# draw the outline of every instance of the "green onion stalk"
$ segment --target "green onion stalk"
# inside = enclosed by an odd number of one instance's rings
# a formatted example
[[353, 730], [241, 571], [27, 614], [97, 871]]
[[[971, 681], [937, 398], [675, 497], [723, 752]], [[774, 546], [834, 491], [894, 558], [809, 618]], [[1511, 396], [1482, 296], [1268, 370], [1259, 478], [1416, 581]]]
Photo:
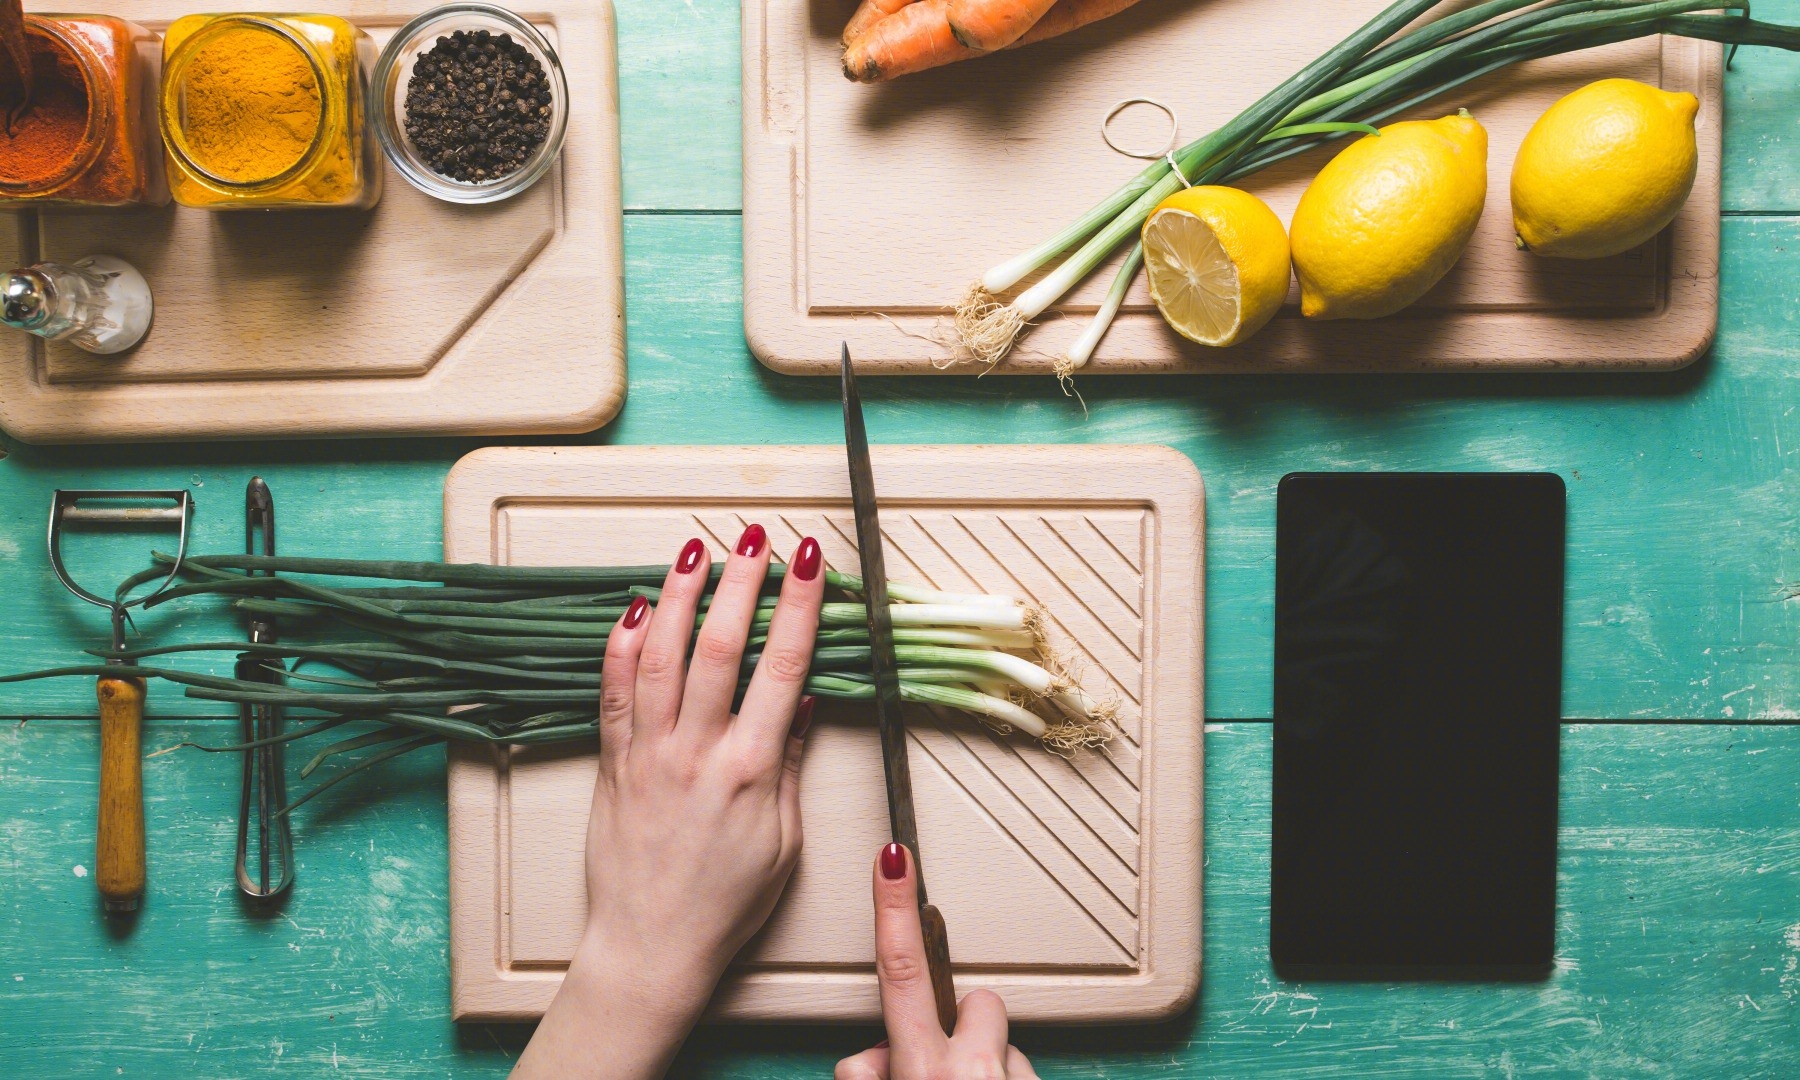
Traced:
[[[237, 612], [281, 619], [283, 642], [207, 641], [88, 651], [95, 662], [0, 677], [0, 683], [64, 676], [132, 677], [173, 682], [190, 698], [305, 712], [305, 722], [277, 737], [202, 750], [237, 751], [309, 737], [353, 723], [373, 726], [322, 748], [300, 771], [304, 779], [332, 758], [368, 751], [281, 811], [285, 813], [351, 774], [415, 749], [451, 740], [501, 745], [526, 745], [594, 739], [606, 640], [635, 597], [657, 601], [668, 567], [555, 568], [230, 555], [189, 557], [180, 564], [181, 582], [149, 599], [146, 608], [192, 597], [228, 602]], [[891, 582], [890, 602], [902, 699], [967, 713], [1002, 733], [1019, 731], [1062, 755], [1104, 745], [1116, 731], [1116, 708], [1087, 694], [1048, 650], [1041, 611], [1012, 597], [948, 592]], [[824, 604], [805, 692], [827, 698], [867, 701], [875, 696], [862, 581], [827, 569], [826, 585], [840, 595]], [[765, 648], [785, 565], [775, 563], [755, 612], [739, 679], [742, 692]], [[256, 657], [282, 678], [274, 683], [166, 666], [163, 657]], [[121, 583], [119, 597], [168, 574], [172, 557], [155, 552], [152, 566]], [[383, 581], [395, 584], [352, 586], [317, 578]]]
[[[1751, 20], [1749, 0], [1491, 0], [1420, 22], [1447, 0], [1399, 0], [1219, 129], [1175, 151], [1172, 159], [1155, 162], [1066, 228], [1027, 251], [992, 268], [966, 292], [954, 315], [960, 351], [990, 366], [1007, 356], [1020, 332], [1138, 234], [1152, 210], [1187, 181], [1197, 185], [1229, 183], [1353, 132], [1362, 132], [1487, 75], [1514, 64], [1656, 34], [1670, 34], [1732, 45], [1763, 45], [1800, 52], [1800, 28]], [[1065, 378], [1089, 360], [1117, 313], [1144, 259], [1140, 242], [1128, 254], [1096, 316], [1058, 362], [1057, 374]], [[1055, 265], [1011, 300], [1003, 298], [1028, 278]]]

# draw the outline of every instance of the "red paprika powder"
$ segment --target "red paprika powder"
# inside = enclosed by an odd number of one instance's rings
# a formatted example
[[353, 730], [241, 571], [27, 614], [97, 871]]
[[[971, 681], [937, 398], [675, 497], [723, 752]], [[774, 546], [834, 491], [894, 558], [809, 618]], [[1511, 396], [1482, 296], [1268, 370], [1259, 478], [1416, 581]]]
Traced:
[[27, 35], [33, 63], [33, 88], [29, 107], [14, 120], [10, 133], [0, 130], [0, 203], [106, 206], [165, 202], [168, 196], [162, 178], [160, 153], [147, 153], [146, 134], [154, 132], [150, 100], [155, 82], [155, 39], [142, 28], [113, 17], [74, 15], [53, 17], [27, 16]]

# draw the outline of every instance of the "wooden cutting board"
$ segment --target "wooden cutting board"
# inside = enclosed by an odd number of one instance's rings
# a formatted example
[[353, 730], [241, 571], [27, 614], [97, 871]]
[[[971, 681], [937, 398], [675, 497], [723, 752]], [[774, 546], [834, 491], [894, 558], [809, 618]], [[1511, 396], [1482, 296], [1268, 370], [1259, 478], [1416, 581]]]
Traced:
[[[959, 993], [983, 985], [1003, 993], [1012, 1017], [1030, 1022], [1146, 1021], [1171, 1016], [1193, 999], [1200, 976], [1202, 720], [1202, 482], [1189, 460], [1167, 447], [874, 447], [890, 577], [954, 590], [1004, 590], [1044, 605], [1054, 647], [1075, 662], [1087, 690], [1119, 702], [1123, 732], [1108, 750], [1062, 759], [1019, 737], [1002, 737], [952, 713], [910, 708], [911, 758], [924, 858], [949, 929]], [[839, 446], [726, 448], [614, 447], [484, 449], [463, 458], [446, 481], [446, 560], [525, 565], [668, 562], [690, 536], [702, 536], [720, 558], [749, 521], [765, 524], [778, 559], [812, 534], [834, 568], [857, 568], [845, 457]], [[542, 1014], [559, 984], [586, 917], [582, 848], [597, 759], [591, 752], [454, 748], [449, 771], [452, 1010], [458, 1020], [521, 1020]], [[889, 837], [878, 740], [869, 708], [822, 702], [807, 749], [801, 785], [806, 846], [783, 901], [722, 983], [709, 1016], [734, 1021], [865, 1021], [878, 1017], [869, 881], [874, 854]]]
[[[841, 340], [869, 373], [932, 373], [952, 359], [947, 313], [986, 269], [1046, 239], [1123, 184], [1145, 164], [1110, 151], [1100, 137], [1101, 120], [1116, 102], [1146, 95], [1176, 109], [1184, 144], [1216, 128], [1386, 7], [1390, 0], [1143, 0], [1130, 10], [1060, 39], [871, 86], [853, 85], [841, 75], [839, 36], [856, 0], [747, 0], [743, 5], [743, 97], [745, 320], [750, 347], [768, 367], [794, 374], [835, 374]], [[1226, 351], [1191, 345], [1163, 325], [1140, 278], [1085, 373], [1371, 372], [1425, 370], [1640, 369], [1677, 367], [1696, 358], [1711, 340], [1717, 312], [1722, 51], [1717, 45], [1653, 37], [1510, 69], [1435, 101], [1415, 115], [1434, 118], [1467, 106], [1490, 132], [1489, 197], [1478, 233], [1456, 270], [1412, 310], [1378, 323], [1303, 323], [1295, 287], [1282, 314], [1252, 341]], [[1529, 126], [1557, 98], [1595, 79], [1623, 76], [1698, 94], [1700, 165], [1694, 192], [1672, 229], [1637, 251], [1593, 263], [1542, 259], [1514, 249], [1508, 185], [1514, 153]], [[1002, 372], [1045, 372], [1085, 327], [1124, 258], [1123, 250], [1023, 336]], [[1340, 143], [1286, 162], [1244, 182], [1288, 222], [1299, 195]], [[1129, 148], [1155, 148], [1168, 138], [1167, 118], [1138, 105], [1114, 122], [1114, 138]], [[973, 374], [982, 368], [965, 363], [948, 369]]]
[[[551, 173], [523, 194], [491, 206], [452, 206], [418, 192], [387, 164], [382, 199], [372, 211], [247, 211], [220, 213], [177, 207], [104, 211], [30, 210], [0, 214], [0, 256], [8, 266], [101, 253], [120, 255], [145, 272], [155, 294], [156, 318], [147, 340], [126, 355], [101, 357], [18, 333], [3, 339], [11, 358], [0, 363], [0, 426], [17, 439], [39, 443], [314, 436], [562, 433], [591, 431], [615, 415], [626, 391], [615, 25], [609, 0], [544, 0], [528, 10], [564, 60], [571, 102], [565, 146]], [[345, 16], [369, 32], [378, 45], [427, 4], [355, 0], [322, 0], [306, 10]], [[117, 0], [107, 11], [158, 30], [193, 7], [177, 0]]]

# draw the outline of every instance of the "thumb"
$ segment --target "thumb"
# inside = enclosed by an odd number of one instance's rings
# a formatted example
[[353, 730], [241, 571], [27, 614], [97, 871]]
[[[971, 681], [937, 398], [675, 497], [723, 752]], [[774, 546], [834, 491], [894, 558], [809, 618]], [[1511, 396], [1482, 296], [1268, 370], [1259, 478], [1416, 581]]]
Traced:
[[941, 1058], [949, 1042], [939, 1023], [919, 914], [916, 871], [911, 851], [897, 843], [889, 843], [879, 855], [874, 877], [874, 918], [877, 970], [884, 1018], [896, 1067], [909, 1074]]
[[812, 694], [800, 698], [785, 743], [781, 771], [778, 782], [777, 805], [781, 826], [784, 855], [790, 852], [797, 857], [802, 840], [802, 827], [799, 788], [806, 736], [810, 728], [817, 699]]

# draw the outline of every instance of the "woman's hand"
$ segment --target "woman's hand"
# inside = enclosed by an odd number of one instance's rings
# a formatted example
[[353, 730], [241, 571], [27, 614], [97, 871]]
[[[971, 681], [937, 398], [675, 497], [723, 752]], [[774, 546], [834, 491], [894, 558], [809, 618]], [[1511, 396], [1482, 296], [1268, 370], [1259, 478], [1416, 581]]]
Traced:
[[910, 852], [901, 844], [889, 844], [881, 851], [874, 875], [874, 893], [877, 972], [888, 1041], [837, 1063], [835, 1080], [1037, 1080], [1037, 1074], [1023, 1054], [1008, 1043], [1008, 1019], [1001, 998], [987, 990], [973, 990], [960, 1001], [955, 1033], [946, 1037], [939, 1023], [919, 917], [916, 882]]
[[655, 610], [635, 600], [607, 639], [600, 713], [601, 755], [587, 838], [589, 923], [562, 987], [514, 1072], [515, 1077], [660, 1077], [704, 1007], [728, 962], [768, 917], [790, 876], [802, 843], [797, 781], [812, 702], [801, 697], [815, 639], [823, 588], [822, 559], [817, 541], [805, 539], [794, 554], [762, 653], [736, 716], [730, 712], [770, 553], [763, 527], [751, 525], [728, 560], [697, 639], [693, 627], [709, 578], [709, 555], [700, 540], [691, 540], [672, 567]]

